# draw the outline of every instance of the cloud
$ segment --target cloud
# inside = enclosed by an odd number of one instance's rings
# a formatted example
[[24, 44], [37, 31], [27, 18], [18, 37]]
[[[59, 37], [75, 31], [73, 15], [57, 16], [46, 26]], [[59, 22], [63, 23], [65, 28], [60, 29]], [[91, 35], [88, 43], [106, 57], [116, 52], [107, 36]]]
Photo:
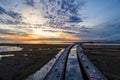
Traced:
[[108, 37], [107, 39], [110, 40], [120, 40], [120, 33], [116, 34], [114, 34]]
[[34, 7], [34, 0], [25, 0], [27, 5], [30, 6]]
[[[1, 14], [1, 17], [0, 17], [0, 23], [2, 23], [2, 24], [17, 24], [21, 22], [22, 18], [21, 14], [18, 13], [18, 12], [15, 12], [10, 10], [10, 11], [7, 11], [7, 10], [0, 6], [0, 14]], [[6, 16], [9, 16], [7, 19]], [[10, 16], [12, 19], [9, 18]], [[3, 16], [4, 16], [4, 17]], [[3, 17], [3, 18], [2, 18]]]
[[29, 34], [26, 32], [16, 30], [10, 29], [0, 29], [0, 34], [5, 35], [9, 35], [13, 36], [16, 35], [25, 36]]
[[[48, 26], [55, 27], [53, 26], [58, 27], [62, 27], [67, 24], [75, 23], [79, 23], [83, 21], [80, 13], [81, 7], [83, 6], [84, 2], [84, 0], [22, 0], [18, 1], [20, 0], [15, 0], [10, 2], [9, 0], [3, 1], [5, 0], [2, 0], [0, 4], [1, 5], [0, 8], [0, 14], [6, 14], [2, 16], [6, 16], [7, 15], [14, 19], [8, 19], [10, 18], [2, 19], [0, 16], [1, 23], [4, 24], [24, 24], [22, 23], [29, 24], [37, 24], [35, 23], [43, 24], [44, 26], [45, 22]], [[41, 18], [43, 20], [38, 20]], [[8, 4], [10, 5], [7, 5]]]
[[5, 41], [9, 39], [0, 38], [0, 41]]
[[77, 34], [78, 37], [80, 37], [85, 40], [95, 40], [93, 39], [98, 40], [120, 40], [119, 38], [120, 36], [120, 22], [119, 21], [115, 21], [113, 19], [111, 23], [111, 21], [97, 25], [91, 28], [86, 31], [85, 32], [87, 33]]
[[0, 14], [2, 14], [6, 13], [6, 10], [4, 8], [0, 7]]
[[82, 22], [82, 19], [79, 12], [80, 8], [83, 6], [83, 2], [85, 1], [82, 0], [41, 0], [40, 5], [41, 5], [40, 8], [42, 9], [43, 13], [42, 15], [46, 18], [49, 19], [48, 25], [49, 24], [52, 26], [60, 27], [65, 25], [66, 24], [73, 23], [77, 23]]
[[18, 12], [8, 11], [6, 14], [10, 16], [15, 19], [21, 19], [22, 17]]
[[[12, 36], [14, 35], [11, 36], [10, 34], [0, 34], [1, 38], [1, 39], [10, 40], [14, 42], [15, 41], [45, 41], [43, 40], [48, 41], [76, 41], [77, 39], [77, 41], [81, 39], [76, 37], [75, 37], [72, 35], [71, 35], [64, 33], [53, 33], [55, 34], [51, 33], [50, 32], [49, 36], [44, 34], [37, 34], [31, 33], [27, 35], [22, 36], [24, 35], [16, 35]], [[51, 34], [51, 35], [50, 36], [50, 34]]]
[[67, 22], [74, 23], [84, 22], [81, 20], [83, 19], [75, 16], [71, 16]]
[[[53, 40], [60, 41], [58, 40], [64, 41], [71, 40], [69, 41], [79, 40], [84, 39], [82, 40], [97, 39], [119, 39], [120, 29], [120, 17], [116, 16], [109, 18], [107, 18], [107, 20], [99, 19], [99, 17], [103, 16], [103, 17], [107, 16], [105, 14], [101, 14], [101, 16], [95, 18], [94, 16], [96, 15], [92, 14], [94, 20], [92, 21], [88, 18], [90, 17], [89, 14], [85, 23], [85, 21], [83, 15], [81, 14], [81, 10], [85, 3], [85, 1], [83, 0], [10, 0], [1, 0], [0, 5], [0, 24], [6, 24], [7, 26], [3, 25], [4, 26], [6, 26], [2, 29], [0, 25], [0, 33], [3, 38], [0, 40], [9, 39], [13, 40], [17, 39], [22, 41], [26, 40], [30, 41], [33, 40], [37, 41], [42, 40]], [[93, 26], [87, 26], [91, 24], [88, 23], [94, 22], [92, 23], [94, 24], [98, 24], [99, 25]], [[94, 13], [94, 11], [95, 10], [91, 11], [91, 7], [87, 12], [88, 15], [90, 11]], [[50, 36], [57, 33], [62, 33], [54, 36]], [[37, 34], [39, 33], [40, 35], [38, 35], [34, 34], [32, 34], [36, 32]], [[48, 34], [47, 32], [52, 33], [47, 36], [47, 34]], [[38, 29], [38, 32], [35, 31], [33, 30]], [[100, 14], [96, 13], [94, 14], [98, 15]], [[13, 25], [9, 27], [9, 23], [11, 25]], [[11, 30], [11, 28], [13, 26], [15, 27], [13, 28]], [[4, 28], [8, 27], [9, 28], [5, 29]], [[109, 22], [108, 19], [111, 19]], [[88, 24], [85, 27], [84, 25]], [[113, 18], [118, 17], [115, 19]], [[97, 6], [96, 9], [98, 9]], [[45, 34], [43, 35], [41, 35], [41, 34]], [[97, 23], [102, 23], [100, 24]], [[42, 31], [41, 33], [39, 32]]]
[[79, 29], [81, 33], [82, 32], [89, 33], [91, 30], [92, 29], [85, 26], [81, 26]]

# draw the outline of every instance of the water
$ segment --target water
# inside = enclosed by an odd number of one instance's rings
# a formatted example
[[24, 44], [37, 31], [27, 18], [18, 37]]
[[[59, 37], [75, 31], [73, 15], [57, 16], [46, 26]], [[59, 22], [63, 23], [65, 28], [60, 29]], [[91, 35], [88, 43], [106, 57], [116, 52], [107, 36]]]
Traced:
[[[0, 52], [15, 51], [19, 51], [23, 49], [22, 48], [14, 46], [0, 46]], [[10, 57], [15, 55], [13, 54], [5, 54], [3, 55], [4, 54], [0, 55], [0, 59], [1, 61], [2, 57]]]
[[5, 55], [0, 55], [0, 59], [1, 61], [2, 57], [6, 57], [15, 56], [12, 54], [9, 54]]
[[68, 57], [67, 65], [66, 69], [65, 80], [83, 80], [80, 68], [79, 63], [77, 58], [76, 47], [75, 45], [71, 50]]
[[4, 52], [11, 51], [20, 51], [24, 48], [22, 48], [14, 46], [0, 46], [0, 52]]
[[114, 46], [120, 46], [120, 43], [85, 43], [82, 45], [102, 45], [111, 46], [109, 45]]

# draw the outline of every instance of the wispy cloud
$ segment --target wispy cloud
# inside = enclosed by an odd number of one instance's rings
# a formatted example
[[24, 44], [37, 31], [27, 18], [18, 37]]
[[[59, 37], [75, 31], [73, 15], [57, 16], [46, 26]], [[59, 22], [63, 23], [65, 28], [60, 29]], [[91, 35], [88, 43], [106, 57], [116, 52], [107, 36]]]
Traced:
[[0, 14], [5, 17], [6, 16], [8, 16], [16, 20], [4, 19], [6, 18], [2, 19], [4, 18], [1, 19], [0, 17], [0, 22], [3, 24], [16, 24], [20, 23], [22, 19], [22, 15], [20, 13], [16, 12], [10, 10], [8, 11], [2, 7], [0, 5]]

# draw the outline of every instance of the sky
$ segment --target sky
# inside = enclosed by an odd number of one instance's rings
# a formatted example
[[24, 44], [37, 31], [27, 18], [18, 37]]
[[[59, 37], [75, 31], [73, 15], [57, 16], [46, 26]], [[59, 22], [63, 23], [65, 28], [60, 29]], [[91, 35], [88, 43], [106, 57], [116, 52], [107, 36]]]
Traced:
[[61, 43], [74, 42], [84, 40], [120, 40], [120, 0], [1, 0], [0, 3], [0, 43], [31, 43], [35, 44], [42, 43], [54, 43]]

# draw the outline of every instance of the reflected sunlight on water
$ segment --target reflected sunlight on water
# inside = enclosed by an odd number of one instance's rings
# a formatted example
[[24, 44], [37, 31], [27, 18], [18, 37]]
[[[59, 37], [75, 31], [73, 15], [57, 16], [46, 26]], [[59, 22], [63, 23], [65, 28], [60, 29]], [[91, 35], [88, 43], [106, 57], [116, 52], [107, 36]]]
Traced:
[[24, 48], [13, 46], [0, 46], [0, 52], [13, 51], [20, 51]]
[[6, 57], [15, 56], [12, 54], [7, 55], [9, 54], [5, 55], [0, 55], [0, 59], [1, 61], [2, 57]]

